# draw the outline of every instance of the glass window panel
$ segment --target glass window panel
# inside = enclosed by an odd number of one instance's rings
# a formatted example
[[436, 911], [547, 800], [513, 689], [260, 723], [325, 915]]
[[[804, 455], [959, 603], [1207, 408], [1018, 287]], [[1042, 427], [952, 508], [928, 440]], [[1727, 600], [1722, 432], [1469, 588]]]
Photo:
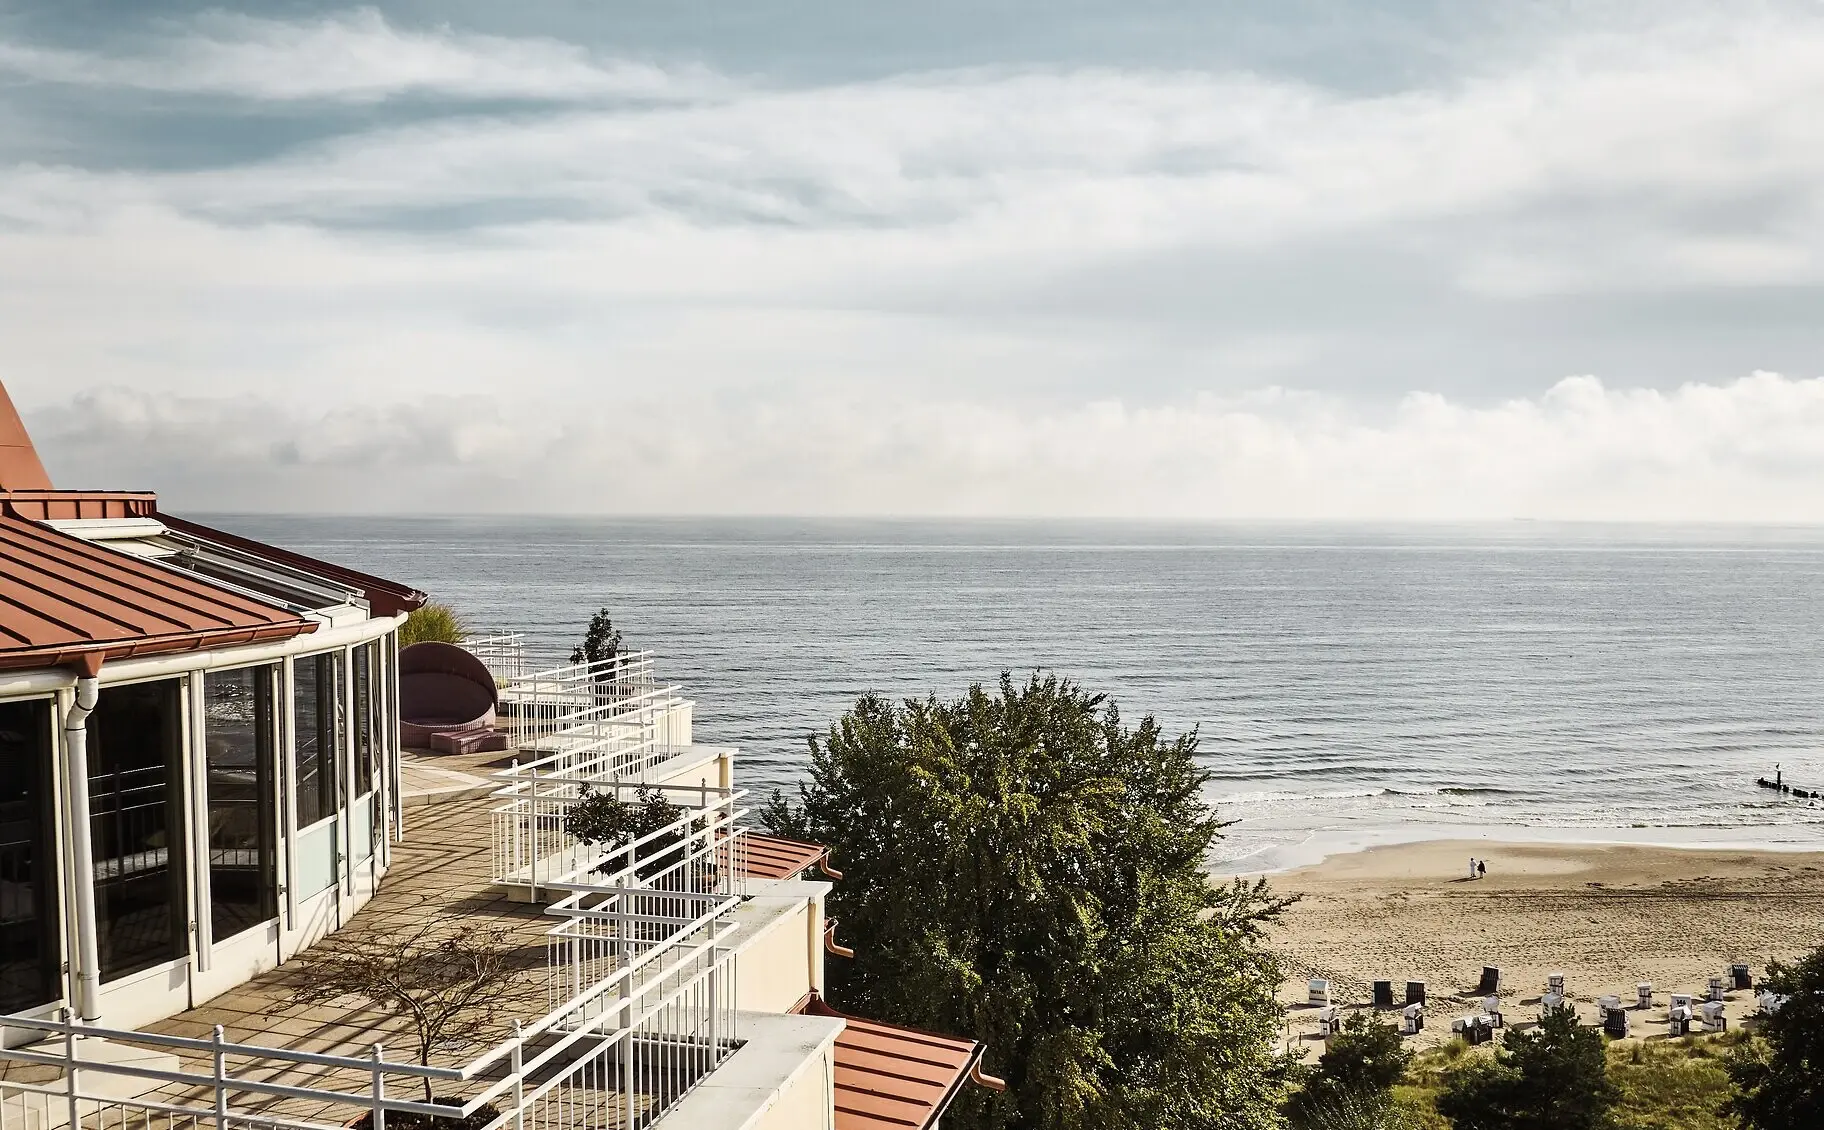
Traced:
[[0, 702], [0, 1012], [17, 1012], [50, 1002], [60, 996], [55, 869], [49, 841], [51, 792], [47, 786], [51, 736], [51, 708], [49, 700]]
[[103, 688], [87, 726], [97, 927], [102, 980], [117, 978], [181, 956], [185, 950], [185, 903], [180, 775], [181, 697], [178, 679]]
[[208, 813], [210, 925], [213, 940], [225, 939], [277, 916], [276, 835], [272, 796], [275, 730], [273, 708], [274, 667], [263, 666], [208, 673], [204, 678], [204, 743]]
[[339, 652], [298, 658], [294, 662], [295, 700], [295, 769], [298, 828], [304, 828], [332, 815], [339, 809], [338, 756], [344, 734], [342, 699], [342, 657]]
[[375, 764], [376, 703], [375, 684], [378, 674], [377, 645], [369, 643], [354, 649], [353, 689], [355, 698], [354, 753], [354, 779], [352, 792], [358, 797], [372, 790]]

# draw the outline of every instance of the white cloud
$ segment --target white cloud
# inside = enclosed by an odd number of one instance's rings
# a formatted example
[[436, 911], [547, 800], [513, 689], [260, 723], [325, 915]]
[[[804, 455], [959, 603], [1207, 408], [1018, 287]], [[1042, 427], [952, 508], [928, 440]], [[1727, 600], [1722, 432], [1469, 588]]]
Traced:
[[610, 98], [665, 99], [696, 96], [722, 86], [701, 68], [670, 69], [630, 60], [599, 61], [577, 46], [550, 39], [478, 35], [449, 29], [405, 30], [392, 26], [377, 10], [361, 9], [300, 24], [217, 12], [186, 24], [126, 56], [0, 42], [0, 72], [42, 82], [199, 95], [223, 95], [263, 101], [322, 100], [370, 102], [410, 93], [473, 98], [576, 100]]
[[[68, 405], [72, 390], [131, 388], [47, 416], [79, 481], [161, 484], [200, 505], [322, 509], [340, 505], [574, 509], [605, 504], [570, 485], [602, 472], [580, 452], [617, 451], [647, 510], [720, 511], [1456, 516], [1816, 517], [1817, 382], [1769, 377], [1713, 386], [1678, 382], [1766, 366], [1800, 373], [1816, 361], [1816, 318], [1776, 339], [1781, 301], [1824, 282], [1824, 22], [1770, 8], [1565, 38], [1529, 55], [1479, 61], [1445, 84], [1364, 95], [1256, 75], [1130, 68], [990, 68], [788, 88], [610, 58], [552, 41], [397, 27], [368, 12], [297, 24], [216, 16], [123, 55], [0, 47], [0, 65], [50, 82], [222, 94], [230, 107], [296, 99], [379, 100], [406, 93], [557, 101], [510, 114], [358, 115], [343, 133], [260, 157], [161, 167], [19, 159], [0, 170], [0, 371], [22, 405]], [[1573, 381], [1537, 395], [1559, 373], [1590, 371], [1667, 390], [1624, 392]]]
[[787, 396], [625, 400], [609, 415], [579, 414], [560, 403], [454, 398], [307, 414], [259, 398], [170, 400], [122, 390], [98, 391], [29, 418], [57, 481], [162, 490], [173, 507], [212, 509], [814, 514], [1083, 515], [1163, 518], [1598, 519], [1606, 520], [1824, 522], [1824, 381], [1760, 373], [1725, 384], [1689, 384], [1670, 392], [1608, 389], [1591, 377], [1566, 378], [1537, 397], [1478, 407], [1415, 393], [1385, 413], [1332, 397], [1268, 389], [1242, 397], [1199, 396], [1160, 406], [1100, 400], [1034, 413], [968, 401], [883, 397], [794, 399]]

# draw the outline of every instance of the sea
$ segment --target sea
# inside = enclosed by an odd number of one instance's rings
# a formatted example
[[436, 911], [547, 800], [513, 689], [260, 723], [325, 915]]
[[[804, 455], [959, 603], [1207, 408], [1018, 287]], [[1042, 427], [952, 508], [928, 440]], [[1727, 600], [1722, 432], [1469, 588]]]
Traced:
[[1531, 839], [1824, 850], [1824, 808], [1757, 787], [1759, 776], [1824, 790], [1824, 528], [1513, 523], [1452, 526], [707, 518], [349, 517], [225, 514], [206, 519], [224, 528], [415, 585], [456, 608], [474, 628], [521, 631], [539, 651], [568, 651], [596, 609], [607, 607], [630, 647], [656, 652], [662, 675], [694, 699], [696, 740], [739, 747], [738, 778], [757, 798], [805, 779], [809, 736], [826, 731], [860, 694], [954, 696], [1003, 672], [1054, 671], [1113, 698], [1130, 721], [1150, 713], [1172, 732], [1195, 730], [1210, 803], [1231, 823], [1209, 864], [1218, 874], [1276, 871], [1377, 844], [1444, 838]]

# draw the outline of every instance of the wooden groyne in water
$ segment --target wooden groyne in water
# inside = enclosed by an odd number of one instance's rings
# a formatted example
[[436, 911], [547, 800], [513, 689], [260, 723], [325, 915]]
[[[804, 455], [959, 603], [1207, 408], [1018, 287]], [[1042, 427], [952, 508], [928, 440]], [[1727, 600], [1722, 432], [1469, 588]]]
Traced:
[[1824, 790], [1808, 790], [1788, 785], [1784, 781], [1776, 766], [1776, 777], [1771, 780], [1765, 777], [1757, 778], [1757, 785], [1763, 788], [1771, 790], [1800, 799], [1824, 800]]

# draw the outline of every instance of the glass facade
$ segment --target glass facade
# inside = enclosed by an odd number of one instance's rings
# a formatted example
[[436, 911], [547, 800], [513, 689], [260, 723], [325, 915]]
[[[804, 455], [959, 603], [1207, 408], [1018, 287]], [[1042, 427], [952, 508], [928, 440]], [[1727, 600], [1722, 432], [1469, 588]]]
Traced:
[[276, 734], [274, 695], [277, 668], [269, 665], [209, 673], [203, 677], [203, 741], [207, 796], [210, 928], [213, 940], [224, 939], [277, 917], [276, 828], [273, 781]]
[[298, 827], [302, 829], [334, 815], [340, 806], [338, 761], [344, 733], [343, 682], [342, 654], [337, 652], [294, 659], [294, 759]]
[[180, 957], [186, 950], [186, 910], [181, 773], [181, 681], [168, 679], [101, 689], [96, 709], [88, 721], [89, 782], [100, 975], [105, 982]]
[[56, 866], [51, 852], [52, 792], [49, 787], [52, 714], [49, 699], [0, 703], [0, 1012], [13, 1013], [51, 1002], [60, 997]]

